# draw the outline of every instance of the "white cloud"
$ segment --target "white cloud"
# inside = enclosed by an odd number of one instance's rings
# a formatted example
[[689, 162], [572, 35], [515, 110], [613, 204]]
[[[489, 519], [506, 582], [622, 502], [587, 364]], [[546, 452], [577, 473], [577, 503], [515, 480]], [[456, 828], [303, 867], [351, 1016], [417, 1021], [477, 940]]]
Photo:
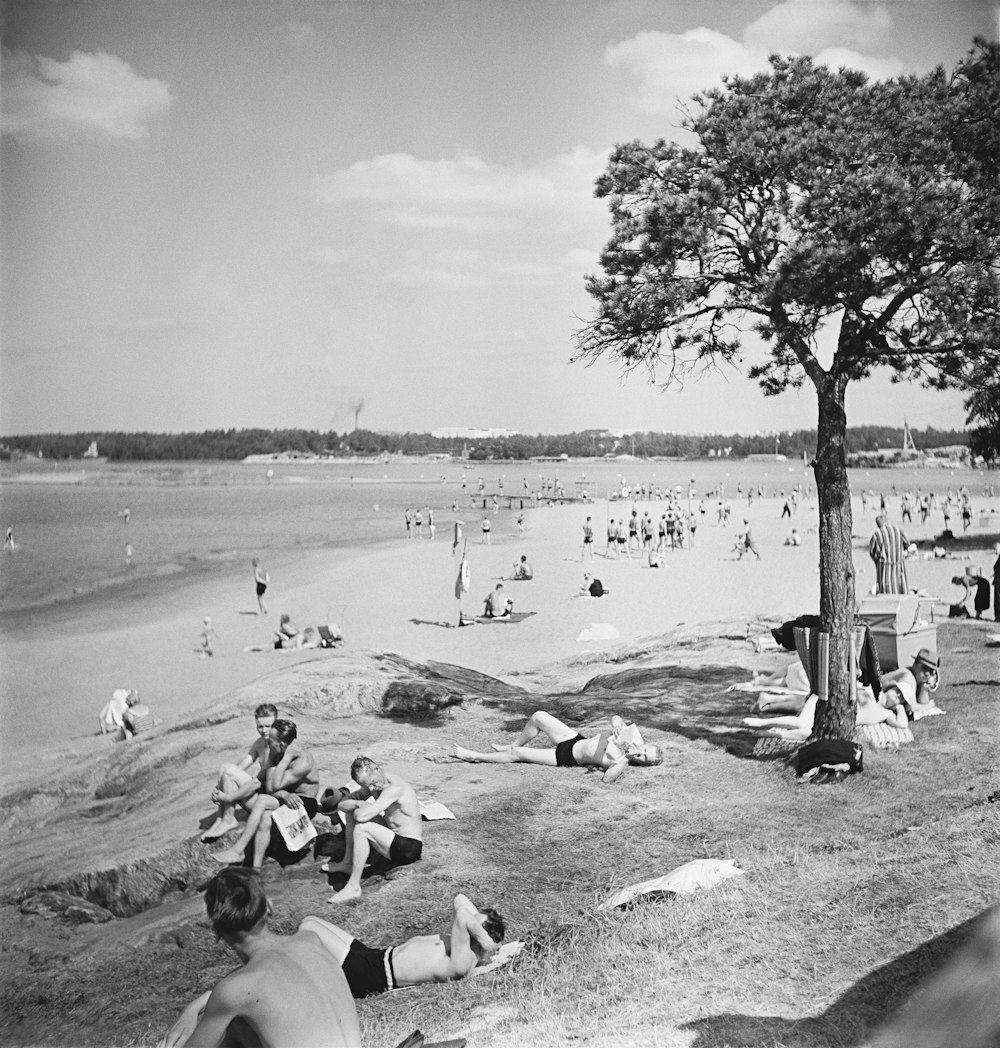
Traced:
[[743, 35], [743, 41], [749, 47], [775, 52], [809, 54], [831, 47], [869, 48], [892, 29], [891, 18], [884, 7], [869, 4], [861, 5], [844, 0], [824, 0], [823, 4], [810, 0], [784, 0], [748, 26]]
[[139, 139], [148, 136], [147, 122], [168, 109], [171, 103], [169, 86], [161, 80], [139, 76], [123, 59], [102, 52], [88, 53], [75, 51], [63, 62], [43, 56], [5, 52], [2, 70], [2, 131], [14, 135], [38, 138], [64, 138], [84, 131], [121, 139]]
[[384, 154], [314, 180], [314, 200], [328, 206], [353, 205], [371, 216], [391, 224], [412, 228], [432, 228], [465, 231], [496, 231], [512, 227], [518, 220], [546, 215], [554, 219], [592, 210], [593, 183], [606, 164], [606, 154], [581, 147], [532, 167], [511, 167], [490, 163], [474, 155], [462, 155], [455, 159], [421, 160], [406, 153]]
[[724, 74], [747, 75], [768, 69], [767, 56], [772, 53], [812, 55], [817, 63], [836, 69], [844, 66], [863, 71], [874, 78], [896, 76], [905, 69], [901, 60], [867, 53], [888, 37], [893, 24], [884, 7], [856, 4], [847, 0], [785, 0], [747, 26], [740, 41], [703, 26], [678, 35], [650, 30], [606, 48], [605, 59], [609, 65], [627, 68], [637, 79], [639, 91], [633, 101], [643, 112], [680, 118], [680, 106], [697, 92], [719, 85]]
[[606, 49], [605, 58], [609, 65], [626, 67], [638, 78], [638, 94], [633, 101], [643, 111], [652, 115], [667, 115], [680, 119], [678, 101], [685, 102], [693, 93], [718, 85], [724, 73], [749, 75], [767, 68], [767, 51], [760, 49], [750, 49], [719, 32], [701, 27], [680, 34], [648, 31]]

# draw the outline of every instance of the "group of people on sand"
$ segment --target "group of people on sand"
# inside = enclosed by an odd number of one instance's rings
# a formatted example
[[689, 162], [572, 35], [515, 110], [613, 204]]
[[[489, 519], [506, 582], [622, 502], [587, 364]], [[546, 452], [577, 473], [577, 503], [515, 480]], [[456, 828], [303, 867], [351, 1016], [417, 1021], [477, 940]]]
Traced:
[[142, 701], [138, 691], [133, 689], [116, 689], [99, 714], [99, 734], [113, 734], [117, 741], [127, 741], [136, 735], [152, 729], [159, 723], [146, 703]]
[[[418, 861], [423, 852], [419, 806], [414, 789], [366, 757], [357, 757], [350, 769], [355, 790], [321, 790], [314, 758], [298, 743], [296, 724], [280, 717], [274, 704], [264, 703], [255, 710], [257, 737], [239, 762], [222, 765], [212, 797], [218, 808], [215, 820], [201, 838], [210, 842], [237, 828], [236, 806], [248, 810], [248, 824], [232, 847], [213, 854], [219, 863], [243, 863], [244, 849], [253, 843], [252, 867], [231, 864], [210, 879], [205, 890], [206, 910], [214, 932], [240, 958], [241, 966], [187, 1006], [159, 1044], [163, 1048], [181, 1048], [189, 1044], [268, 1046], [357, 1046], [361, 1040], [354, 1000], [402, 987], [464, 978], [496, 956], [506, 932], [504, 920], [494, 909], [477, 907], [464, 893], [454, 895], [449, 933], [417, 935], [394, 947], [373, 948], [358, 940], [350, 931], [315, 916], [306, 916], [292, 935], [278, 935], [269, 928], [271, 909], [258, 871], [270, 838], [271, 814], [281, 805], [304, 809], [309, 819], [321, 813], [344, 819], [345, 852], [342, 861], [322, 865], [324, 873], [347, 875], [347, 884], [327, 901], [340, 904], [361, 897], [361, 875], [373, 849], [397, 866]], [[530, 717], [515, 741], [481, 753], [456, 746], [453, 756], [466, 762], [525, 763], [553, 767], [594, 767], [604, 770], [604, 782], [614, 782], [628, 765], [653, 766], [663, 761], [659, 748], [639, 742], [634, 726], [613, 717], [611, 730], [587, 738], [551, 714], [539, 710]], [[552, 745], [541, 749], [529, 744], [544, 735]]]

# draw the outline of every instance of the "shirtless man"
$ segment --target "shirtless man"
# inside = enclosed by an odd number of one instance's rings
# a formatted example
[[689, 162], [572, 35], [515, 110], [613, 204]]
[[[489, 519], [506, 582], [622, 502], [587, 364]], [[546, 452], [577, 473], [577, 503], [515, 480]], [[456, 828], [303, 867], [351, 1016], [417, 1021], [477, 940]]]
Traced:
[[[260, 791], [269, 753], [267, 742], [267, 736], [277, 717], [277, 709], [273, 704], [265, 703], [258, 706], [254, 712], [255, 725], [258, 735], [238, 764], [228, 763], [220, 768], [217, 784], [211, 795], [211, 800], [218, 805], [217, 819], [201, 836], [201, 841], [208, 842], [214, 841], [238, 825], [234, 808], [238, 804], [249, 811], [252, 805], [252, 798]], [[258, 765], [258, 775], [252, 775], [249, 771], [254, 765]]]
[[346, 816], [345, 831], [346, 851], [340, 863], [325, 863], [321, 868], [323, 872], [348, 874], [348, 883], [327, 900], [335, 905], [361, 898], [361, 876], [373, 848], [395, 865], [405, 865], [418, 861], [422, 852], [422, 826], [418, 800], [411, 785], [387, 773], [368, 757], [360, 756], [351, 764], [352, 779], [370, 795], [368, 799], [349, 797], [340, 801], [337, 808]]
[[514, 565], [511, 579], [527, 581], [533, 579], [533, 569], [531, 565], [528, 561], [526, 555], [521, 555], [520, 562]]
[[291, 936], [276, 935], [267, 927], [271, 909], [258, 876], [247, 869], [231, 868], [214, 875], [205, 890], [206, 906], [214, 931], [239, 957], [244, 966], [223, 978], [214, 988], [190, 1003], [159, 1044], [159, 1048], [196, 1048], [200, 1046], [244, 1046], [248, 1048], [358, 1048], [362, 1040], [353, 998], [340, 964], [318, 932], [303, 925]]
[[513, 606], [513, 601], [505, 594], [502, 584], [498, 583], [493, 591], [488, 594], [484, 602], [484, 618], [501, 618], [510, 616]]
[[927, 649], [922, 647], [914, 658], [910, 668], [901, 668], [884, 674], [881, 679], [880, 703], [890, 709], [901, 702], [911, 711], [935, 705], [930, 689], [936, 688], [939, 677], [939, 659]]
[[267, 733], [267, 767], [262, 769], [260, 790], [254, 798], [250, 811], [250, 816], [241, 835], [231, 848], [213, 854], [212, 858], [221, 863], [242, 863], [247, 844], [253, 839], [252, 867], [261, 867], [270, 840], [272, 821], [271, 812], [282, 805], [303, 810], [310, 819], [319, 813], [318, 797], [319, 781], [314, 759], [308, 752], [296, 744], [297, 728], [293, 722], [277, 718]]
[[[529, 718], [516, 741], [508, 745], [494, 745], [494, 752], [487, 753], [472, 751], [458, 746], [454, 748], [453, 755], [462, 760], [479, 763], [527, 763], [556, 767], [573, 767], [592, 766], [604, 769], [603, 781], [607, 783], [615, 781], [629, 764], [637, 766], [652, 766], [662, 763], [662, 754], [655, 744], [635, 747], [619, 742], [619, 736], [626, 726], [620, 717], [612, 718], [612, 730], [590, 738], [584, 737], [554, 716], [544, 711], [537, 711]], [[547, 735], [555, 745], [550, 748], [528, 747], [528, 743], [540, 734]]]
[[450, 934], [431, 934], [412, 937], [398, 946], [387, 949], [372, 949], [341, 928], [314, 916], [306, 916], [298, 930], [315, 932], [342, 968], [353, 996], [359, 999], [400, 987], [435, 982], [444, 982], [466, 978], [478, 966], [489, 962], [503, 940], [505, 927], [502, 919], [493, 908], [481, 911], [462, 893], [454, 898], [454, 915]]

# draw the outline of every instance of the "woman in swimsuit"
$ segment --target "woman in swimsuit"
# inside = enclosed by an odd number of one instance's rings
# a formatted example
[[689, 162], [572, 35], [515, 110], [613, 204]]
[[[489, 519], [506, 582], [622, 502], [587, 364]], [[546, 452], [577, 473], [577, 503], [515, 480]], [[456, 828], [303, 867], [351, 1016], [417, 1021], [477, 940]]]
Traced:
[[[482, 753], [455, 746], [453, 755], [462, 760], [478, 763], [528, 763], [554, 767], [575, 767], [590, 766], [604, 769], [603, 782], [613, 782], [628, 765], [651, 766], [662, 763], [662, 754], [656, 745], [633, 746], [619, 738], [626, 725], [618, 716], [612, 719], [613, 730], [588, 739], [551, 714], [538, 710], [529, 718], [516, 741], [506, 746], [494, 745], [493, 752]], [[545, 734], [555, 745], [546, 749], [526, 745], [540, 734]]]
[[267, 614], [267, 609], [264, 603], [263, 597], [269, 583], [269, 575], [265, 569], [261, 566], [258, 559], [255, 557], [252, 561], [253, 573], [260, 614]]

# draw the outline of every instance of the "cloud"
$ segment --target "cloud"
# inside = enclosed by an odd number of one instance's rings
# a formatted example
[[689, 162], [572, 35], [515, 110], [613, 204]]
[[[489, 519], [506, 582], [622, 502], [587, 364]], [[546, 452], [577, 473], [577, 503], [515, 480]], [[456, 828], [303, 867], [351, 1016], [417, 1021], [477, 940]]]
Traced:
[[28, 138], [67, 138], [84, 132], [119, 139], [141, 139], [148, 135], [147, 122], [168, 110], [171, 103], [169, 86], [161, 80], [139, 76], [129, 65], [118, 57], [101, 52], [89, 53], [74, 51], [65, 62], [38, 55], [4, 51], [2, 70], [2, 132]]
[[606, 153], [580, 147], [533, 167], [516, 167], [492, 164], [477, 156], [465, 154], [454, 159], [422, 160], [405, 153], [386, 154], [358, 162], [345, 169], [314, 179], [313, 196], [318, 203], [329, 206], [353, 206], [384, 222], [408, 228], [441, 229], [469, 232], [496, 231], [512, 228], [520, 221], [545, 215], [555, 219], [590, 209], [594, 181], [606, 163]]
[[611, 66], [623, 66], [638, 78], [638, 95], [632, 100], [640, 110], [651, 115], [668, 115], [680, 118], [679, 102], [687, 101], [694, 92], [718, 85], [724, 73], [749, 75], [767, 68], [767, 51], [759, 49], [749, 49], [721, 33], [701, 27], [680, 34], [648, 31], [606, 49], [605, 60]]
[[646, 114], [680, 117], [680, 106], [696, 93], [719, 84], [725, 74], [748, 75], [768, 69], [767, 56], [772, 53], [810, 54], [817, 63], [836, 69], [845, 66], [862, 71], [877, 79], [898, 75], [904, 68], [904, 63], [897, 59], [866, 53], [890, 36], [892, 21], [884, 7], [858, 4], [845, 0], [785, 0], [747, 26], [740, 41], [703, 26], [681, 34], [647, 31], [605, 49], [606, 64], [628, 69], [638, 80], [638, 92], [632, 102]]
[[743, 40], [747, 47], [789, 53], [811, 54], [830, 47], [869, 48], [891, 31], [892, 21], [886, 9], [877, 5], [860, 5], [844, 0], [826, 0], [822, 4], [810, 0], [784, 0], [749, 25], [744, 32]]

